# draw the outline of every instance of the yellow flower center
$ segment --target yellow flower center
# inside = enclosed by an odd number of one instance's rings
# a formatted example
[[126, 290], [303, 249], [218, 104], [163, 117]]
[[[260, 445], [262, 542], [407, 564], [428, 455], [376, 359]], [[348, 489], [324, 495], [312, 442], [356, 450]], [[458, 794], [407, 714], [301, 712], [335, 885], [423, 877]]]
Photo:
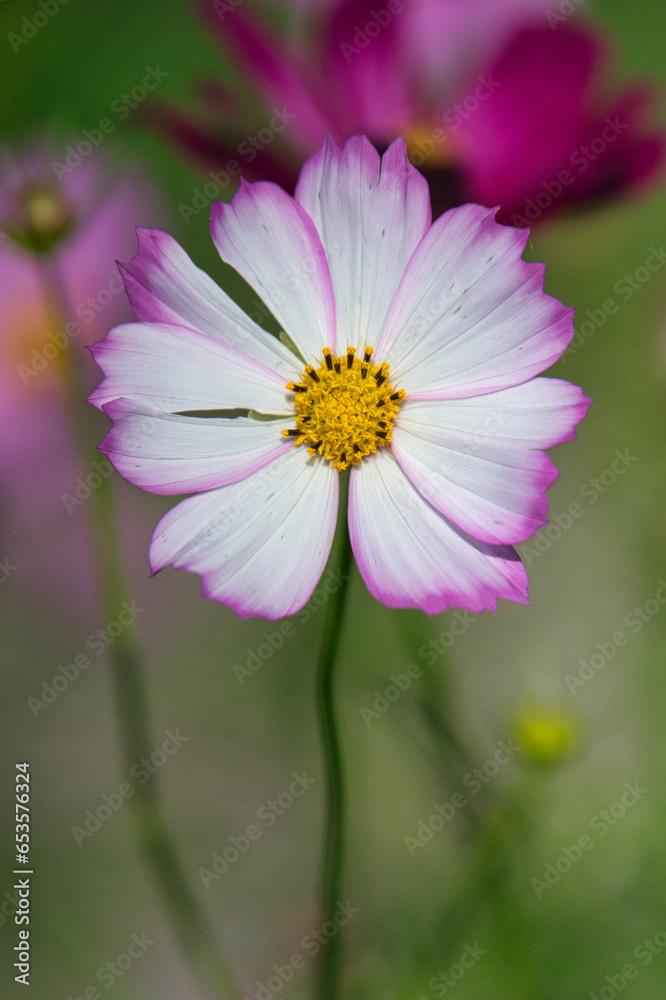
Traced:
[[35, 253], [47, 253], [70, 229], [74, 221], [71, 210], [61, 197], [59, 190], [46, 184], [30, 182], [24, 189], [21, 196], [22, 220], [6, 225], [8, 235], [21, 246]]
[[55, 234], [59, 234], [68, 225], [70, 214], [67, 207], [60, 197], [58, 192], [46, 186], [35, 185], [24, 191], [23, 202], [28, 228], [33, 232], [49, 238]]
[[403, 135], [407, 146], [408, 157], [411, 163], [418, 168], [431, 169], [440, 169], [450, 167], [455, 164], [455, 143], [452, 139], [453, 133], [440, 126], [429, 127], [427, 123], [415, 124], [403, 131]]
[[362, 360], [356, 356], [355, 348], [349, 346], [346, 355], [336, 357], [328, 347], [323, 350], [323, 364], [318, 368], [307, 365], [299, 383], [287, 382], [287, 389], [295, 393], [296, 427], [282, 432], [286, 436], [295, 436], [295, 445], [309, 443], [308, 454], [318, 453], [341, 471], [391, 442], [393, 423], [405, 394], [404, 390], [395, 391], [389, 382], [389, 367], [387, 363], [377, 365], [370, 362], [374, 350], [367, 346]]

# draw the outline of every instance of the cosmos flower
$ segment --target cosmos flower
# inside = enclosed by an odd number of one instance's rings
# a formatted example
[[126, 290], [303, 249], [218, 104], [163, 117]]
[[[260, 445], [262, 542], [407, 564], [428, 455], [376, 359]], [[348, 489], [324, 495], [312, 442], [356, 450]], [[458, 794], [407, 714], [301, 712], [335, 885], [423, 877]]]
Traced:
[[[96, 610], [94, 575], [84, 526], [89, 482], [98, 483], [100, 467], [108, 477], [112, 472], [106, 460], [92, 452], [89, 466], [76, 457], [67, 410], [64, 373], [67, 353], [75, 351], [86, 366], [87, 386], [94, 386], [94, 367], [82, 345], [99, 339], [110, 326], [131, 317], [114, 258], [130, 255], [134, 244], [131, 225], [139, 219], [153, 225], [165, 219], [154, 192], [134, 171], [119, 181], [101, 152], [87, 158], [71, 156], [66, 165], [66, 145], [49, 136], [0, 152], [0, 458], [0, 493], [7, 554], [17, 568], [12, 579], [29, 592], [63, 604], [68, 613]], [[72, 307], [71, 317], [56, 317], [45, 289], [45, 279], [55, 274]], [[53, 164], [61, 164], [58, 177]]]
[[[391, 607], [417, 607], [433, 615], [454, 604], [477, 612], [496, 608], [498, 598], [527, 603], [527, 575], [512, 545], [529, 537], [547, 518], [546, 490], [558, 475], [544, 449], [571, 438], [589, 403], [580, 389], [562, 380], [534, 378], [563, 354], [573, 334], [572, 311], [543, 292], [543, 265], [521, 260], [528, 233], [497, 224], [494, 211], [472, 204], [452, 209], [432, 224], [427, 182], [408, 162], [404, 140], [396, 140], [381, 157], [364, 136], [356, 136], [341, 150], [331, 140], [303, 166], [294, 198], [270, 182], [243, 183], [231, 203], [214, 202], [210, 232], [220, 255], [256, 290], [285, 332], [282, 342], [261, 329], [164, 232], [140, 230], [138, 253], [123, 269], [128, 293], [139, 322], [116, 327], [92, 351], [106, 376], [90, 397], [114, 422], [101, 447], [124, 478], [147, 490], [164, 494], [193, 493], [161, 519], [149, 550], [153, 572], [170, 565], [202, 574], [204, 594], [233, 608], [239, 616], [276, 618], [297, 612], [311, 596], [329, 555], [337, 518], [340, 473], [350, 467], [348, 522], [355, 560], [371, 594]], [[250, 412], [237, 418], [210, 414], [236, 407]]]
[[[647, 123], [654, 95], [641, 84], [614, 95], [607, 86], [608, 46], [598, 30], [573, 24], [544, 0], [514, 0], [501, 4], [491, 0], [415, 0], [378, 5], [372, 0], [343, 0], [322, 4], [311, 28], [295, 39], [274, 37], [242, 6], [207, 0], [201, 7], [212, 31], [250, 77], [268, 109], [250, 121], [245, 100], [243, 108], [221, 84], [208, 81], [201, 89], [199, 105], [194, 114], [162, 101], [152, 108], [152, 125], [209, 169], [224, 190], [241, 170], [244, 176], [270, 178], [292, 190], [302, 161], [320, 147], [328, 131], [338, 143], [362, 131], [382, 150], [399, 134], [406, 139], [411, 162], [429, 179], [434, 215], [468, 200], [502, 208], [498, 220], [523, 227], [571, 206], [592, 203], [636, 190], [656, 176], [663, 161], [664, 141]], [[276, 109], [290, 124], [272, 130]]]
[[[0, 148], [0, 315], [3, 319], [0, 347], [5, 359], [2, 397], [26, 396], [36, 401], [49, 389], [59, 393], [63, 355], [67, 349], [99, 339], [110, 323], [118, 322], [128, 310], [115, 258], [129, 252], [133, 241], [127, 230], [136, 219], [156, 220], [164, 214], [144, 180], [133, 170], [119, 179], [110, 162], [100, 155], [67, 159], [63, 146], [49, 137], [16, 149]], [[54, 318], [44, 287], [56, 279], [69, 303], [72, 316]], [[85, 352], [79, 352], [82, 362], [88, 358]]]

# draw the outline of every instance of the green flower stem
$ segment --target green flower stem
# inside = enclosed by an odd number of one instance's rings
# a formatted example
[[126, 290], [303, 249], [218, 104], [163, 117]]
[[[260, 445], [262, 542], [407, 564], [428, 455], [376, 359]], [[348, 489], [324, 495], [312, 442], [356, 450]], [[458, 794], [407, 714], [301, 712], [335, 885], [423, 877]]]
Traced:
[[[345, 472], [340, 478], [341, 491], [339, 521], [341, 586], [329, 599], [326, 611], [317, 679], [318, 713], [326, 777], [326, 805], [325, 834], [321, 880], [321, 924], [332, 921], [342, 894], [342, 883], [345, 847], [346, 798], [340, 736], [334, 705], [334, 674], [353, 559], [347, 524], [347, 498], [349, 473]], [[338, 1000], [341, 959], [341, 930], [322, 948], [318, 970], [317, 1000]]]
[[[227, 964], [220, 954], [214, 933], [196, 898], [184, 873], [161, 807], [156, 776], [151, 781], [136, 786], [135, 793], [128, 802], [137, 844], [163, 899], [176, 937], [197, 979], [208, 996], [234, 1000], [240, 995]], [[112, 662], [123, 762], [128, 771], [139, 759], [150, 757], [154, 749], [150, 733], [148, 706], [140, 655], [132, 629], [122, 631], [108, 649]], [[101, 603], [106, 621], [114, 620], [128, 596], [125, 580], [121, 543], [117, 533], [112, 481], [107, 477], [92, 493], [87, 505], [94, 554], [98, 572]], [[97, 423], [91, 410], [86, 414], [82, 408], [86, 393], [84, 373], [77, 353], [80, 348], [68, 346], [65, 351], [64, 370], [73, 434], [84, 464], [92, 461]], [[47, 309], [56, 329], [63, 330], [66, 321], [73, 317], [65, 285], [54, 263], [44, 261], [40, 268]]]

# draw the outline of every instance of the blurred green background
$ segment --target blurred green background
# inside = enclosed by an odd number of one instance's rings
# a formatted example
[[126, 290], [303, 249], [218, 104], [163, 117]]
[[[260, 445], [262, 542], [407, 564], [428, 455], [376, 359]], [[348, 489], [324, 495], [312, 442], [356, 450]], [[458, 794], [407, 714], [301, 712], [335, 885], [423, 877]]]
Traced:
[[[666, 270], [657, 272], [625, 303], [612, 288], [666, 241], [666, 189], [642, 197], [547, 224], [533, 232], [529, 254], [547, 262], [546, 290], [577, 308], [578, 323], [610, 297], [621, 304], [616, 314], [550, 373], [578, 382], [596, 400], [575, 441], [553, 453], [562, 476], [549, 492], [553, 516], [578, 503], [583, 513], [562, 531], [522, 546], [531, 581], [531, 607], [501, 603], [499, 613], [475, 618], [429, 671], [418, 647], [452, 628], [456, 616], [395, 615], [373, 601], [355, 577], [338, 681], [350, 791], [351, 842], [345, 895], [358, 910], [347, 929], [347, 996], [393, 997], [418, 953], [424, 961], [400, 995], [409, 998], [442, 996], [428, 980], [457, 962], [466, 944], [483, 954], [454, 987], [459, 1000], [497, 995], [552, 1000], [615, 996], [660, 1000], [666, 995], [666, 890], [664, 745], [666, 609], [650, 605], [639, 628], [624, 618], [654, 599], [666, 570], [664, 393], [666, 388]], [[239, 623], [231, 611], [199, 598], [197, 577], [169, 571], [149, 581], [147, 555], [152, 526], [173, 501], [142, 494], [115, 476], [132, 562], [131, 593], [143, 610], [135, 626], [145, 658], [155, 751], [171, 731], [187, 738], [159, 770], [160, 791], [186, 870], [249, 997], [299, 949], [305, 935], [319, 924], [316, 898], [323, 803], [323, 776], [314, 715], [314, 667], [323, 616], [318, 608], [253, 676], [240, 683], [234, 670], [277, 626], [257, 620]], [[12, 977], [13, 764], [28, 759], [33, 783], [32, 1000], [76, 1000], [95, 984], [115, 999], [200, 997], [173, 939], [149, 876], [139, 860], [124, 807], [78, 846], [72, 831], [128, 778], [120, 762], [108, 656], [103, 655], [36, 718], [27, 704], [102, 624], [98, 613], [52, 604], [16, 574], [0, 586], [5, 691], [0, 707], [5, 749], [0, 777], [4, 811], [0, 844], [1, 996], [22, 995]], [[95, 127], [122, 93], [139, 83], [148, 64], [169, 73], [160, 92], [186, 101], [200, 76], [234, 77], [186, 3], [153, 5], [121, 0], [69, 1], [18, 54], [4, 40], [36, 6], [4, 0], [0, 5], [2, 140], [12, 142], [47, 123], [65, 134]], [[558, 764], [538, 766], [523, 748], [413, 857], [404, 840], [460, 789], [466, 774], [491, 760], [499, 742], [515, 738], [515, 715], [535, 709], [564, 711], [580, 729], [576, 753]], [[213, 277], [223, 275], [202, 213], [185, 226], [177, 205], [190, 202], [201, 175], [141, 127], [132, 114], [107, 141], [108, 153], [139, 164], [166, 205], [162, 223]], [[666, 85], [666, 36], [662, 3], [600, 0], [584, 4], [584, 14], [609, 28], [616, 41], [618, 81], [639, 76]], [[205, 887], [199, 872], [303, 771], [315, 781], [225, 873]], [[433, 684], [442, 684], [446, 710], [467, 750], [455, 753], [425, 722]], [[387, 712], [369, 721], [360, 713], [412, 662], [425, 671]], [[152, 942], [123, 974], [100, 986], [96, 971], [126, 952], [133, 934]], [[566, 683], [620, 629], [629, 638], [583, 686]], [[586, 833], [594, 843], [555, 882], [539, 890], [546, 873]], [[477, 803], [510, 818], [490, 824], [480, 853], [470, 845]], [[597, 818], [638, 781], [641, 795], [605, 832]], [[617, 450], [633, 459], [602, 493], [591, 483], [612, 467]], [[307, 971], [298, 971], [279, 994], [300, 999], [311, 992]], [[627, 962], [638, 968], [636, 979], [622, 977]]]

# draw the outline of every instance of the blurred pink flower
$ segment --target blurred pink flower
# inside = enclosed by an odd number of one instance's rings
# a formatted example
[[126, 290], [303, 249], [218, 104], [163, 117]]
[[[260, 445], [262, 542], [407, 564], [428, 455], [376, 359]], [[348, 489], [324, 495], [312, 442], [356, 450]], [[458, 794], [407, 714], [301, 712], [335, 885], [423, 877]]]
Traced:
[[491, 0], [411, 0], [379, 4], [366, 0], [346, 0], [308, 5], [314, 11], [312, 30], [285, 41], [272, 35], [241, 5], [206, 0], [203, 11], [213, 32], [248, 72], [270, 110], [248, 133], [248, 117], [228, 90], [210, 80], [200, 88], [201, 104], [195, 116], [163, 101], [153, 107], [152, 123], [176, 144], [229, 183], [240, 173], [269, 178], [293, 189], [301, 161], [320, 146], [328, 131], [338, 143], [363, 131], [382, 149], [398, 134], [405, 136], [411, 161], [428, 177], [435, 215], [468, 199], [501, 208], [499, 220], [525, 226], [558, 209], [629, 192], [655, 177], [663, 161], [664, 139], [645, 123], [652, 97], [646, 86], [635, 86], [617, 96], [608, 93], [604, 76], [609, 53], [602, 37], [590, 27], [574, 26], [562, 16], [553, 19], [552, 4], [541, 0], [520, 0], [499, 4]]
[[[9, 558], [19, 582], [40, 593], [59, 598], [68, 609], [91, 608], [95, 589], [85, 522], [86, 479], [100, 474], [94, 463], [109, 474], [108, 462], [91, 451], [89, 468], [82, 468], [72, 441], [63, 382], [65, 352], [76, 350], [88, 386], [94, 383], [94, 366], [82, 346], [99, 338], [107, 328], [129, 314], [115, 259], [134, 252], [136, 223], [153, 223], [164, 217], [146, 183], [133, 174], [117, 180], [98, 152], [67, 170], [54, 170], [54, 164], [64, 165], [64, 150], [46, 142], [32, 145], [19, 154], [4, 150], [0, 155], [0, 439], [3, 546], [0, 556]], [[60, 281], [71, 308], [71, 316], [58, 319], [45, 303], [45, 276]]]

